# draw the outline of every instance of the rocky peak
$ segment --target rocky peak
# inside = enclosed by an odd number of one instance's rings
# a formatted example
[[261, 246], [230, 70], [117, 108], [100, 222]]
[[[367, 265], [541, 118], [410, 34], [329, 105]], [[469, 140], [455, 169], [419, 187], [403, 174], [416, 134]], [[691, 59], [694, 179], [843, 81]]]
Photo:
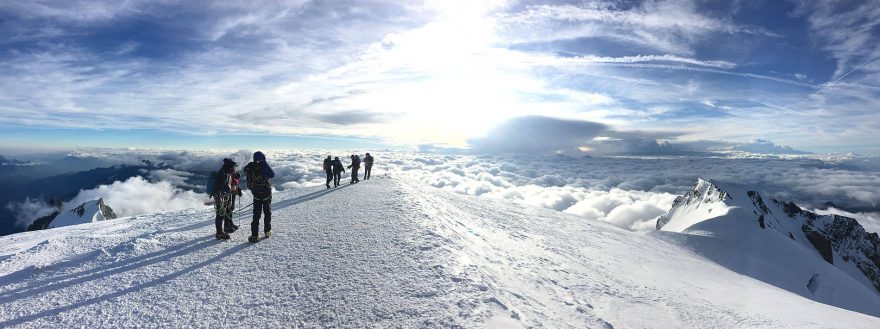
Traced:
[[659, 230], [667, 224], [673, 217], [674, 212], [675, 214], [699, 212], [700, 208], [705, 208], [708, 212], [712, 212], [711, 207], [707, 207], [708, 204], [723, 204], [724, 201], [732, 198], [729, 194], [720, 188], [714, 183], [707, 180], [699, 179], [692, 189], [683, 195], [679, 196], [673, 201], [672, 208], [668, 214], [659, 218], [656, 227]]
[[40, 230], [50, 228], [107, 220], [117, 218], [117, 216], [110, 206], [106, 205], [102, 198], [85, 202], [67, 211], [62, 211], [60, 207], [56, 207], [57, 210], [51, 214], [37, 219], [26, 229], [29, 231]]
[[[759, 192], [742, 188], [725, 186], [723, 190], [715, 183], [700, 178], [692, 190], [677, 198], [669, 212], [658, 219], [657, 230], [671, 231], [687, 233], [689, 229], [709, 220], [714, 222], [723, 221], [736, 224], [724, 226], [716, 226], [729, 229], [738, 227], [748, 234], [758, 234], [752, 228], [773, 232], [802, 247], [814, 250], [816, 256], [853, 276], [863, 275], [867, 280], [856, 278], [861, 282], [868, 281], [876, 291], [880, 293], [880, 237], [875, 233], [869, 233], [853, 218], [835, 215], [819, 215], [801, 208], [794, 203], [764, 198]], [[845, 270], [850, 267], [845, 263], [850, 263], [856, 267], [860, 273]]]

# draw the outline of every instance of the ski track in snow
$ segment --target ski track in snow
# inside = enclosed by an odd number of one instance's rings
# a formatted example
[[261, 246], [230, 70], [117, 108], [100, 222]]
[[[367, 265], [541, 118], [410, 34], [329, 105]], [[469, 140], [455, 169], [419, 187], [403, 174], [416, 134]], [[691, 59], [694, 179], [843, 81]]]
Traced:
[[148, 215], [0, 237], [0, 327], [30, 328], [61, 327], [349, 327], [472, 327], [627, 328], [658, 327], [727, 328], [880, 327], [880, 319], [814, 302], [727, 270], [678, 245], [661, 233], [647, 235], [625, 231], [612, 226], [545, 209], [526, 207], [503, 201], [452, 194], [415, 183], [379, 178], [328, 190], [318, 187], [277, 192], [273, 204], [273, 236], [256, 244], [248, 243], [250, 208], [234, 217], [241, 228], [228, 242], [213, 239], [213, 208]]

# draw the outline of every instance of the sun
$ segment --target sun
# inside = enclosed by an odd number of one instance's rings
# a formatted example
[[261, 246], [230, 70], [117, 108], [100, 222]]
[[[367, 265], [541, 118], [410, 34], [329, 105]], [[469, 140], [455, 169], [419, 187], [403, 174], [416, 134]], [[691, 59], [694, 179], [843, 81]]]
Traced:
[[398, 115], [391, 125], [390, 139], [408, 144], [428, 143], [459, 147], [466, 146], [468, 138], [482, 135], [501, 121], [525, 112], [520, 100], [522, 91], [534, 88], [536, 83], [518, 72], [511, 72], [512, 65], [506, 57], [509, 51], [497, 46], [499, 41], [495, 31], [495, 20], [487, 14], [500, 3], [465, 1], [439, 1], [435, 3], [437, 12], [436, 19], [420, 28], [386, 37], [383, 41], [385, 48], [374, 54], [377, 67], [387, 68], [385, 73], [393, 77], [371, 86], [371, 93], [359, 99], [359, 104]]

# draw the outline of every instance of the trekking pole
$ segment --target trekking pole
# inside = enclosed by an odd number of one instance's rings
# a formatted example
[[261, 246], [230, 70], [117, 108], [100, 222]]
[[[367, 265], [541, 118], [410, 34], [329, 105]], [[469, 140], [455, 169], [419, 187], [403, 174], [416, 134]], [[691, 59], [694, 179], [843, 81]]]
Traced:
[[247, 208], [252, 206], [253, 204], [253, 202], [251, 202], [251, 203], [242, 208], [240, 208], [236, 210], [235, 210], [233, 214], [236, 214], [245, 209], [247, 209]]

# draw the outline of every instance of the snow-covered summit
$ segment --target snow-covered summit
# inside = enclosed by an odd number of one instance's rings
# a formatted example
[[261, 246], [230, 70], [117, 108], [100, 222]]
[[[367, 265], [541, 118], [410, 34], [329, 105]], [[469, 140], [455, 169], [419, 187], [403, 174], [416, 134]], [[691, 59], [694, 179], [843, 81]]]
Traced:
[[[71, 327], [278, 327], [328, 327], [511, 328], [534, 327], [567, 328], [880, 328], [880, 298], [855, 300], [862, 306], [844, 305], [846, 309], [812, 301], [721, 266], [693, 252], [684, 234], [666, 232], [638, 233], [561, 212], [499, 200], [455, 194], [410, 181], [387, 178], [377, 178], [328, 190], [322, 186], [284, 190], [273, 194], [273, 236], [255, 244], [246, 241], [249, 208], [233, 217], [244, 228], [227, 241], [214, 240], [213, 209], [208, 207], [118, 219], [0, 237], [0, 327], [21, 328]], [[246, 194], [240, 206], [251, 202]], [[724, 250], [718, 246], [698, 250]]]
[[[725, 243], [730, 249], [725, 252], [739, 258], [733, 262], [731, 257], [703, 250], [697, 252], [722, 257], [721, 263], [730, 263], [734, 269], [816, 300], [836, 305], [853, 302], [855, 295], [864, 295], [863, 289], [872, 295], [864, 298], [873, 299], [880, 295], [880, 239], [876, 233], [868, 233], [855, 219], [834, 215], [819, 215], [802, 209], [793, 203], [763, 198], [760, 193], [732, 184], [720, 184], [700, 179], [691, 191], [676, 198], [668, 214], [658, 219], [657, 228], [663, 231], [678, 232], [700, 237], [683, 238], [692, 242], [710, 239]], [[767, 262], [775, 268], [771, 271], [756, 271], [748, 267], [755, 261]], [[851, 292], [854, 296], [844, 296], [843, 291]]]
[[111, 207], [105, 204], [103, 198], [98, 199], [85, 202], [74, 208], [64, 211], [58, 210], [49, 215], [36, 219], [27, 230], [37, 230], [61, 227], [101, 221], [118, 218]]
[[676, 197], [668, 214], [659, 218], [656, 225], [658, 230], [680, 232], [706, 219], [724, 215], [729, 211], [730, 207], [725, 201], [732, 199], [727, 193], [711, 182], [699, 178], [693, 189], [681, 196]]

